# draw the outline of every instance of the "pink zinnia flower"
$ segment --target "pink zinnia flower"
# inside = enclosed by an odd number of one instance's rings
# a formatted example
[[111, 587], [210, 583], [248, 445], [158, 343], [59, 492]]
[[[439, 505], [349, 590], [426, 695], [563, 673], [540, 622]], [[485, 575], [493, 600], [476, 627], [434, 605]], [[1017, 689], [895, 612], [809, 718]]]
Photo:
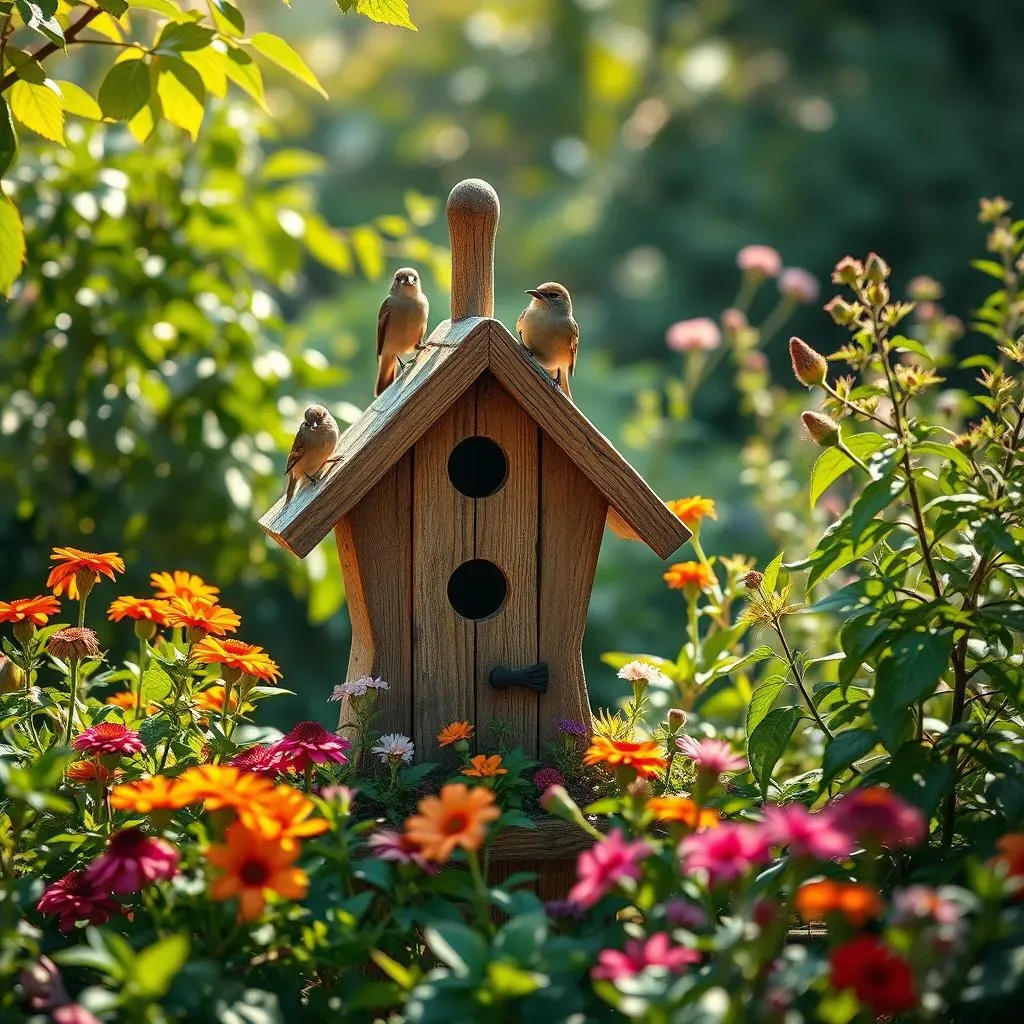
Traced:
[[238, 768], [242, 771], [271, 778], [278, 774], [277, 758], [268, 744], [256, 744], [236, 754], [227, 764]]
[[669, 935], [663, 932], [654, 934], [645, 940], [627, 939], [625, 951], [609, 949], [603, 950], [598, 954], [598, 964], [591, 970], [592, 978], [616, 981], [634, 977], [650, 967], [663, 967], [672, 973], [681, 973], [687, 965], [700, 961], [700, 954], [695, 950], [679, 946], [672, 946]]
[[755, 273], [764, 277], [777, 277], [782, 269], [782, 260], [778, 251], [769, 246], [761, 244], [752, 244], [744, 247], [737, 254], [736, 261], [738, 268], [744, 272]]
[[533, 777], [533, 781], [538, 791], [542, 793], [546, 792], [552, 785], [564, 786], [565, 780], [561, 772], [556, 768], [550, 766], [546, 766], [538, 770]]
[[846, 831], [851, 837], [860, 842], [869, 842], [888, 847], [906, 847], [919, 845], [927, 835], [927, 823], [920, 811], [890, 791], [881, 787], [866, 787], [844, 795], [829, 806], [827, 813], [833, 817], [838, 827]]
[[721, 333], [717, 324], [709, 318], [702, 317], [676, 322], [669, 327], [666, 333], [666, 346], [677, 352], [710, 351], [718, 348], [721, 343]]
[[271, 746], [270, 750], [279, 769], [293, 769], [300, 772], [317, 763], [327, 763], [331, 762], [343, 764], [347, 761], [346, 753], [351, 745], [348, 741], [323, 727], [319, 722], [305, 721], [297, 724], [280, 740]]
[[88, 866], [85, 873], [87, 879], [97, 888], [116, 893], [136, 892], [151, 882], [173, 878], [177, 874], [179, 857], [177, 850], [169, 843], [162, 839], [148, 836], [139, 829], [134, 827], [117, 831], [110, 838], [106, 851]]
[[702, 772], [716, 777], [724, 773], [736, 771], [747, 766], [746, 758], [733, 753], [728, 743], [713, 739], [703, 739], [698, 741], [688, 735], [676, 738], [676, 746], [685, 756], [691, 759]]
[[35, 907], [40, 913], [58, 915], [58, 925], [61, 931], [70, 931], [78, 921], [83, 920], [94, 926], [105, 923], [112, 915], [120, 912], [121, 908], [110, 896], [108, 891], [99, 889], [82, 871], [72, 871], [48, 886]]
[[733, 880], [748, 872], [751, 868], [766, 863], [770, 858], [770, 845], [761, 827], [740, 823], [725, 823], [718, 828], [688, 836], [681, 842], [680, 851], [684, 868], [688, 873], [701, 869], [707, 871], [710, 883]]
[[816, 301], [820, 293], [820, 286], [818, 280], [807, 270], [797, 267], [790, 267], [784, 269], [779, 276], [778, 283], [778, 289], [780, 294], [803, 304], [809, 304]]
[[812, 813], [799, 803], [781, 807], [766, 807], [764, 813], [764, 831], [771, 844], [788, 847], [792, 856], [809, 857], [819, 860], [829, 860], [847, 857], [853, 852], [853, 843], [849, 835], [837, 825], [834, 816], [827, 813]]
[[651, 853], [650, 847], [642, 841], [627, 842], [621, 830], [613, 830], [601, 841], [579, 855], [577, 866], [578, 880], [567, 895], [569, 899], [586, 908], [596, 903], [625, 879], [638, 879], [641, 873], [639, 862]]
[[901, 890], [897, 890], [893, 895], [894, 919], [900, 922], [930, 920], [942, 925], [955, 925], [960, 921], [961, 911], [954, 902], [942, 896], [933, 888], [922, 885], [913, 885]]
[[420, 868], [432, 874], [437, 871], [437, 867], [426, 860], [419, 851], [418, 846], [413, 843], [403, 834], [393, 830], [381, 829], [370, 835], [368, 839], [368, 845], [376, 856], [383, 860], [406, 864], [414, 864]]
[[103, 755], [127, 755], [145, 752], [145, 746], [137, 732], [128, 729], [123, 725], [114, 723], [104, 722], [86, 729], [73, 740], [72, 746], [76, 749], [98, 756]]

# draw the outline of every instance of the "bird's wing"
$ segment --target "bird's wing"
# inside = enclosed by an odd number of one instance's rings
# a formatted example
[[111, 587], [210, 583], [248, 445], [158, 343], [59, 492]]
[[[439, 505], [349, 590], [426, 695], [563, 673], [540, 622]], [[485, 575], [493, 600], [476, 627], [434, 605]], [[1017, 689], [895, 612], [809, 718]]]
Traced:
[[297, 463], [301, 460], [306, 450], [306, 446], [301, 429], [297, 433], [287, 459], [286, 466], [286, 474], [289, 474]]
[[573, 375], [574, 371], [579, 341], [579, 327], [574, 318], [570, 316], [569, 320], [572, 337], [570, 343], [570, 349], [569, 374]]
[[524, 318], [527, 314], [528, 308], [522, 311], [516, 323], [516, 329], [522, 342], [522, 325]]
[[389, 295], [383, 302], [379, 310], [377, 326], [377, 351], [378, 357], [382, 353], [383, 347], [391, 312], [391, 299]]

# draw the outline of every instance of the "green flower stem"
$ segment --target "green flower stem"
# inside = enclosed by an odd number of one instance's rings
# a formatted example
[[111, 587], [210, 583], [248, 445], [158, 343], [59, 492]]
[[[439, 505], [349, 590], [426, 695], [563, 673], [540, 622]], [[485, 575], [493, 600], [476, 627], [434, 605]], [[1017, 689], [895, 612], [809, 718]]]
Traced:
[[74, 723], [74, 719], [77, 702], [78, 678], [78, 659], [75, 655], [69, 661], [69, 703], [65, 735], [65, 746], [71, 746]]
[[85, 614], [88, 595], [85, 595], [79, 598], [78, 616], [78, 620], [77, 624], [79, 628], [83, 628], [85, 625]]
[[836, 448], [861, 469], [870, 477], [871, 472], [868, 466], [859, 458], [840, 440], [836, 443]]
[[143, 638], [139, 638], [139, 674], [136, 693], [135, 709], [137, 717], [141, 717], [142, 709], [142, 699], [143, 677], [148, 663], [149, 651], [147, 641]]
[[759, 330], [761, 343], [763, 344], [768, 341], [781, 329], [797, 307], [797, 301], [789, 296], [782, 296], [777, 304], [762, 323]]
[[493, 931], [493, 926], [488, 909], [486, 895], [486, 884], [477, 855], [476, 850], [466, 850], [467, 857], [474, 886], [474, 900], [481, 927], [489, 934]]
[[710, 572], [714, 581], [712, 588], [712, 594], [720, 608], [724, 602], [724, 596], [719, 584], [717, 576], [712, 567], [703, 549], [699, 539], [699, 522], [695, 527], [690, 539], [690, 543], [698, 557], [698, 561]]

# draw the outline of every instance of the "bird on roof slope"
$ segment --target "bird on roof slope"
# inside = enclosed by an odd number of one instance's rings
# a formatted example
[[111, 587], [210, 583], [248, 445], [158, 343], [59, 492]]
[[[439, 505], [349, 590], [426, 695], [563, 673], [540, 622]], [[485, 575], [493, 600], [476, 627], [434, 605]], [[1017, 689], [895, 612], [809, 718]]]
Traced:
[[382, 304], [379, 311], [377, 333], [378, 372], [374, 394], [378, 396], [393, 383], [401, 356], [409, 354], [418, 348], [426, 332], [429, 310], [429, 301], [421, 289], [419, 272], [412, 268], [401, 268], [395, 272], [389, 295]]
[[547, 282], [526, 292], [533, 297], [518, 319], [516, 327], [523, 345], [531, 352], [539, 364], [554, 377], [556, 383], [568, 398], [572, 398], [569, 381], [574, 372], [579, 340], [579, 327], [573, 316], [571, 296], [564, 286], [556, 282]]
[[286, 503], [291, 501], [304, 475], [311, 482], [318, 482], [327, 463], [336, 461], [331, 458], [339, 439], [339, 429], [337, 423], [328, 410], [323, 405], [313, 404], [305, 410], [303, 421], [298, 429], [286, 463], [286, 473], [289, 479], [286, 496]]

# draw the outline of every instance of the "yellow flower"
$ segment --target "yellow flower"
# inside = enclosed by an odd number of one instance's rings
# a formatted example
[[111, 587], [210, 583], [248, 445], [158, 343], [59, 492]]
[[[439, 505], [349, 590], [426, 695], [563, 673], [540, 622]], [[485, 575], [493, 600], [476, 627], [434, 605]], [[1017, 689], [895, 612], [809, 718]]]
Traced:
[[188, 597], [216, 603], [219, 588], [208, 584], [199, 576], [181, 570], [177, 570], [172, 573], [166, 572], [156, 572], [151, 574], [151, 584], [155, 589], [157, 598]]
[[190, 802], [188, 790], [181, 785], [178, 779], [158, 775], [117, 786], [111, 791], [110, 798], [111, 808], [144, 814], [148, 814], [156, 810], [175, 810], [185, 806]]
[[492, 777], [508, 773], [507, 769], [501, 767], [502, 759], [500, 755], [493, 755], [488, 757], [480, 753], [471, 759], [472, 768], [464, 769], [462, 774], [471, 777]]

